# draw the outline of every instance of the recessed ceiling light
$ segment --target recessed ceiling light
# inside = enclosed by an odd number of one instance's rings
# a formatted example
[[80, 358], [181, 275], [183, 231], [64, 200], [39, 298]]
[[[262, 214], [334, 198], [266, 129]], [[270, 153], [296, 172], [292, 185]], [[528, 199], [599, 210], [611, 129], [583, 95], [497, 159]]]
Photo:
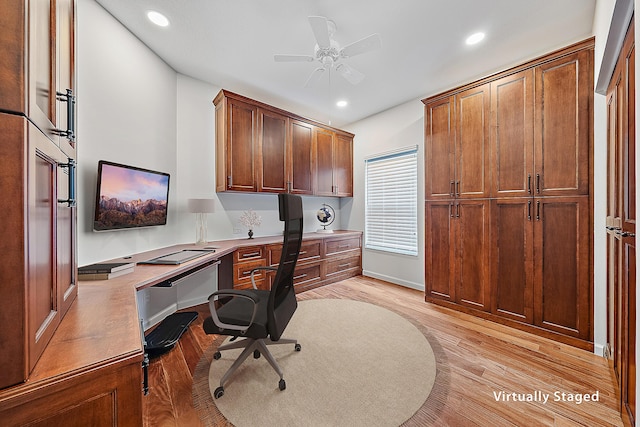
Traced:
[[483, 32], [478, 32], [473, 34], [466, 39], [466, 44], [469, 45], [473, 45], [478, 43], [484, 39], [485, 35]]
[[348, 104], [349, 103], [345, 100], [340, 100], [336, 102], [336, 106], [343, 108], [347, 106]]
[[167, 17], [164, 15], [156, 11], [148, 11], [147, 14], [148, 19], [153, 23], [157, 25], [162, 27], [166, 27], [169, 25], [169, 21]]

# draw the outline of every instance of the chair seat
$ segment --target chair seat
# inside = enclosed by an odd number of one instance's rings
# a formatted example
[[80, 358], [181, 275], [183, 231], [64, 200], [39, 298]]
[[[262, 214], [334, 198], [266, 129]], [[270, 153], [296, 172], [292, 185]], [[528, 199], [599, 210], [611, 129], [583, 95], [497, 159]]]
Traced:
[[[258, 339], [263, 339], [268, 337], [267, 321], [267, 311], [269, 295], [270, 291], [250, 289], [242, 292], [253, 296], [258, 299], [256, 315], [252, 325], [244, 334], [240, 332], [227, 329], [222, 329], [215, 325], [212, 318], [208, 317], [203, 324], [204, 331], [208, 334], [220, 334]], [[251, 319], [251, 314], [253, 311], [253, 303], [245, 298], [233, 298], [222, 306], [217, 309], [218, 318], [224, 323], [239, 325], [248, 325]]]

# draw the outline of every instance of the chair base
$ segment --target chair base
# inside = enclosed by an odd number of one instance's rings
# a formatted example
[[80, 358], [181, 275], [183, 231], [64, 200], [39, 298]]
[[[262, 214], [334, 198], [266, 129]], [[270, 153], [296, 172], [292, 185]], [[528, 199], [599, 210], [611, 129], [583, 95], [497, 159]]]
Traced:
[[219, 399], [224, 393], [224, 384], [228, 379], [248, 357], [252, 353], [257, 354], [256, 359], [261, 353], [280, 377], [279, 388], [283, 391], [286, 387], [283, 377], [283, 373], [274, 357], [268, 349], [269, 345], [294, 344], [296, 351], [301, 351], [301, 347], [295, 339], [290, 339], [282, 338], [277, 341], [273, 341], [269, 338], [263, 339], [244, 338], [241, 341], [233, 342], [220, 346], [214, 355], [214, 359], [218, 360], [221, 356], [220, 351], [241, 348], [245, 348], [242, 352], [223, 376], [220, 381], [220, 387], [217, 388], [213, 396]]

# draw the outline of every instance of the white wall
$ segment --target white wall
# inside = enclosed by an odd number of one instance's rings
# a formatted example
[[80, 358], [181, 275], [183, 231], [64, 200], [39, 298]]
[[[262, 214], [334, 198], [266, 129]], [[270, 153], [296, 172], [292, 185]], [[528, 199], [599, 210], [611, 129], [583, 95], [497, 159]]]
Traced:
[[[78, 261], [81, 265], [167, 245], [173, 243], [172, 230], [176, 227], [177, 219], [174, 214], [176, 205], [176, 132], [176, 73], [94, 1], [80, 0], [78, 4], [78, 52], [77, 56], [78, 86]], [[102, 159], [170, 173], [171, 177], [168, 224], [162, 233], [156, 228], [97, 233], [92, 232], [92, 214], [95, 197], [97, 162]]]
[[354, 199], [347, 204], [343, 202], [342, 213], [342, 220], [347, 229], [364, 230], [364, 197], [365, 187], [364, 178], [365, 158], [406, 147], [418, 145], [418, 256], [410, 256], [363, 249], [363, 274], [417, 289], [424, 289], [424, 157], [423, 140], [424, 130], [423, 105], [420, 100], [416, 99], [348, 126], [349, 131], [355, 133], [354, 146]]
[[[216, 200], [216, 212], [208, 216], [209, 240], [247, 237], [247, 230], [240, 226], [238, 220], [244, 211], [252, 208], [262, 217], [262, 225], [254, 230], [255, 237], [280, 234], [283, 228], [278, 216], [277, 198], [275, 194], [215, 194], [215, 120], [213, 99], [221, 88], [177, 73], [159, 58], [100, 6], [92, 0], [78, 0], [78, 240], [78, 263], [82, 265], [176, 244], [195, 241], [195, 215], [187, 211], [187, 199], [192, 198], [212, 198]], [[95, 196], [97, 162], [103, 159], [171, 173], [167, 226], [97, 233], [92, 231], [92, 219]], [[303, 197], [305, 232], [315, 231], [320, 225], [314, 214], [324, 202], [336, 210], [336, 219], [330, 229], [343, 229], [340, 219], [340, 202], [337, 198]]]
[[[607, 342], [607, 301], [606, 226], [607, 158], [607, 120], [606, 97], [595, 93], [594, 98], [594, 353], [601, 355]], [[594, 58], [594, 82], [597, 82], [602, 62], [606, 42], [613, 11], [615, 0], [598, 0], [594, 18], [593, 31], [596, 38]]]

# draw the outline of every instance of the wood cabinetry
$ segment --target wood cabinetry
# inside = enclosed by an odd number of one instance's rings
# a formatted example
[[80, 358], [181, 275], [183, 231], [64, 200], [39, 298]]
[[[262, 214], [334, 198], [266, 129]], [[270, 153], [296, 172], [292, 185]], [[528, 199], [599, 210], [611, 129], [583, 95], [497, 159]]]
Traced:
[[[254, 246], [248, 246], [237, 249], [234, 253], [234, 258], [233, 277], [234, 287], [239, 289], [252, 288], [251, 277], [251, 272], [254, 268], [267, 266], [267, 255], [265, 245], [256, 245]], [[266, 289], [265, 283], [266, 271], [257, 271], [254, 275], [255, 284], [258, 289]]]
[[[362, 234], [357, 232], [337, 232], [331, 235], [314, 235], [303, 238], [294, 276], [294, 285], [297, 293], [358, 275], [362, 273], [361, 252], [361, 246]], [[282, 244], [270, 242], [263, 245], [255, 245], [238, 248], [234, 253], [233, 275], [235, 288], [246, 288], [251, 287], [250, 276], [251, 269], [260, 266], [265, 266], [277, 267], [281, 258]], [[275, 271], [263, 271], [255, 275], [258, 288], [270, 289], [275, 277]]]
[[438, 298], [483, 310], [489, 310], [489, 273], [488, 266], [489, 244], [489, 201], [480, 199], [470, 199], [458, 201], [431, 201], [426, 203], [426, 265], [429, 266], [426, 271], [426, 294]]
[[5, 303], [0, 318], [7, 327], [0, 330], [0, 340], [3, 344], [3, 355], [0, 365], [3, 374], [0, 378], [0, 388], [20, 383], [27, 379], [77, 294], [76, 230], [75, 185], [73, 178], [75, 169], [75, 135], [67, 133], [67, 107], [60, 105], [58, 92], [74, 91], [74, 2], [61, 0], [57, 2], [34, 2], [10, 1], [3, 6], [3, 15], [0, 19], [0, 37], [7, 59], [0, 68], [0, 123], [5, 138], [0, 148], [0, 191], [3, 195], [4, 239], [0, 247], [5, 255], [5, 261], [0, 273], [0, 279], [4, 284]]
[[353, 134], [330, 127], [228, 91], [222, 90], [214, 100], [216, 115], [216, 191], [273, 192], [284, 192], [313, 195], [352, 196], [352, 149]]
[[592, 348], [592, 253], [591, 249], [592, 203], [590, 192], [592, 180], [593, 43], [591, 39], [498, 74], [425, 100], [426, 216], [426, 300], [441, 303], [585, 348]]
[[488, 170], [489, 142], [488, 124], [490, 103], [490, 94], [488, 85], [484, 85], [430, 102], [425, 107], [426, 138], [429, 142], [426, 152], [427, 170], [431, 171], [426, 178], [426, 198], [430, 200], [457, 198], [481, 198], [489, 196], [489, 176]]

